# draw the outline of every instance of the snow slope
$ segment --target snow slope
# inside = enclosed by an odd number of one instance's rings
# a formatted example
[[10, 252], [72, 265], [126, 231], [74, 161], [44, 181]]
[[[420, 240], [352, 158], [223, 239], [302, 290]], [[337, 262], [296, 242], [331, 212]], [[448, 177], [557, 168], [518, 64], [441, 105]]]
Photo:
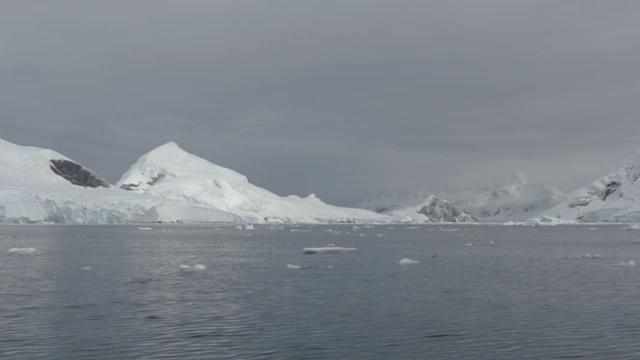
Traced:
[[442, 222], [457, 223], [472, 223], [477, 221], [474, 218], [461, 211], [447, 201], [446, 201], [432, 195], [417, 205], [392, 210], [385, 213], [397, 221], [406, 222], [417, 222], [438, 223]]
[[[51, 150], [17, 145], [0, 139], [0, 223], [119, 223], [145, 220], [154, 221], [174, 220], [189, 210], [182, 204], [142, 195], [134, 194], [111, 186], [88, 169], [61, 154]], [[214, 222], [228, 222], [238, 220], [234, 216], [212, 209], [206, 211], [209, 216], [208, 220]], [[155, 208], [162, 208], [161, 212], [153, 213]], [[202, 213], [200, 209], [190, 210]]]
[[616, 171], [601, 178], [588, 185], [569, 194], [566, 200], [541, 214], [539, 220], [543, 221], [552, 219], [557, 220], [587, 222], [621, 222], [628, 223], [640, 221], [640, 159], [636, 159]]
[[312, 194], [305, 198], [294, 196], [282, 197], [250, 183], [246, 177], [234, 171], [214, 164], [197, 156], [187, 153], [172, 141], [142, 156], [117, 183], [118, 187], [132, 192], [216, 209], [236, 215], [246, 222], [293, 222], [316, 223], [339, 222], [389, 222], [389, 217], [364, 210], [344, 208], [329, 205], [323, 202]]

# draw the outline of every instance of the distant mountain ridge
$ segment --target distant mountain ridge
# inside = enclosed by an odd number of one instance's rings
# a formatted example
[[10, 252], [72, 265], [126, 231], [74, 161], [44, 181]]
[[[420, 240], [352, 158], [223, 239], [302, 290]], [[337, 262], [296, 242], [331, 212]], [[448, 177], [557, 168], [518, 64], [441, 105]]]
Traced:
[[453, 194], [445, 195], [456, 206], [480, 221], [490, 222], [524, 221], [536, 216], [558, 204], [564, 200], [566, 196], [562, 191], [545, 185], [532, 183], [521, 173], [517, 173], [516, 181], [507, 185], [496, 185], [477, 192], [469, 191]]
[[[458, 193], [436, 193], [437, 197], [450, 202], [452, 206], [480, 222], [492, 222], [525, 221], [540, 214], [563, 201], [566, 195], [560, 190], [540, 184], [532, 184], [523, 173], [516, 173], [516, 180], [508, 185], [495, 185], [480, 191], [466, 191]], [[387, 213], [418, 205], [432, 194], [425, 191], [413, 192], [415, 193], [386, 191], [368, 199], [358, 205], [359, 207], [382, 213]]]

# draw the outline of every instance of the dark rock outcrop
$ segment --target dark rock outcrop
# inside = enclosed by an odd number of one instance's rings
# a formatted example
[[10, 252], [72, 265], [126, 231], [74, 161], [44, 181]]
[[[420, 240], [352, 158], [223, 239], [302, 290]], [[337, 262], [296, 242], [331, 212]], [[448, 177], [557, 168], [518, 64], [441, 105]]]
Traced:
[[[158, 183], [163, 180], [166, 176], [166, 174], [165, 173], [161, 173], [156, 176], [151, 178], [151, 180], [146, 183], [147, 185], [152, 186]], [[120, 188], [129, 191], [133, 191], [138, 190], [138, 189], [142, 184], [143, 183], [132, 184], [134, 183], [130, 183], [128, 184], [124, 184], [120, 186]], [[145, 191], [146, 189], [142, 190]]]
[[82, 166], [70, 160], [54, 160], [50, 160], [50, 168], [56, 175], [60, 176], [71, 183], [78, 186], [94, 188], [103, 187], [107, 188], [110, 187], [109, 183], [96, 175], [96, 174]]
[[427, 216], [432, 222], [450, 222], [454, 223], [475, 222], [478, 221], [457, 208], [447, 201], [438, 198], [434, 196], [430, 196], [422, 207], [417, 210], [418, 213]]

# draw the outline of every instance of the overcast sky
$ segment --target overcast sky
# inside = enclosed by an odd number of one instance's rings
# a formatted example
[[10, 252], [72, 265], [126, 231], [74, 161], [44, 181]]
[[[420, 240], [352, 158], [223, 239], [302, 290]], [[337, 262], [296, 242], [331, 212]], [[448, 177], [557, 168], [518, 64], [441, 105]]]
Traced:
[[631, 157], [640, 144], [640, 1], [628, 1], [398, 0], [277, 1], [259, 0], [41, 1], [3, 1], [0, 16], [0, 138], [20, 144], [52, 148], [88, 166], [114, 183], [140, 155], [172, 139], [188, 151], [249, 176], [250, 181], [282, 195], [315, 193], [326, 201], [346, 206], [382, 189], [401, 190], [421, 189], [453, 191], [478, 188], [509, 176], [518, 169], [534, 180], [568, 191], [583, 185], [611, 171]]

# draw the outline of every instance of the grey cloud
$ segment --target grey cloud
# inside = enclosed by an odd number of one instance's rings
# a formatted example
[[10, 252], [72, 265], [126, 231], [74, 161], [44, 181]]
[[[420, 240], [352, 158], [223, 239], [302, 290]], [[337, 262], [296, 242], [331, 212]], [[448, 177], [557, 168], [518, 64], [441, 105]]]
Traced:
[[329, 1], [117, 1], [93, 2], [68, 0], [55, 2], [7, 1], [0, 18], [0, 137], [19, 143], [51, 147], [93, 168], [113, 183], [140, 154], [171, 139], [203, 157], [245, 173], [256, 183], [282, 194], [314, 192], [331, 203], [348, 204], [378, 189], [461, 189], [479, 186], [520, 169], [530, 174], [530, 178], [569, 190], [616, 167], [638, 146], [638, 97], [640, 93], [638, 3], [634, 1], [603, 2], [599, 1]]

